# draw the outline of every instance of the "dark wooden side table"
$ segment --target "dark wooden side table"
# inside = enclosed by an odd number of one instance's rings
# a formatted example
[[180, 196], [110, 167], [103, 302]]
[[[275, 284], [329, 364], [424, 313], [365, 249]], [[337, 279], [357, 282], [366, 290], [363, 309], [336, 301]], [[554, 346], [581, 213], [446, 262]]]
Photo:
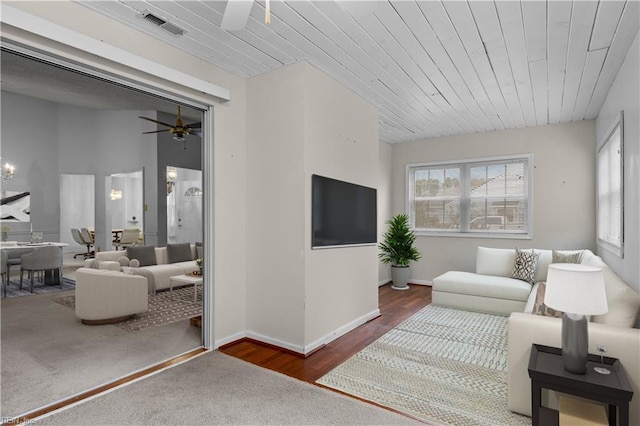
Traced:
[[629, 426], [629, 403], [633, 396], [633, 391], [627, 376], [619, 360], [614, 358], [604, 357], [604, 364], [612, 373], [608, 375], [603, 375], [594, 371], [594, 367], [600, 365], [600, 357], [595, 355], [589, 355], [587, 373], [583, 375], [577, 375], [564, 370], [560, 349], [541, 345], [533, 344], [531, 351], [528, 368], [529, 375], [531, 382], [532, 425], [559, 425], [559, 416], [556, 410], [541, 406], [541, 392], [543, 388], [608, 404], [608, 418], [610, 426], [618, 426], [617, 417], [619, 416], [620, 426]]

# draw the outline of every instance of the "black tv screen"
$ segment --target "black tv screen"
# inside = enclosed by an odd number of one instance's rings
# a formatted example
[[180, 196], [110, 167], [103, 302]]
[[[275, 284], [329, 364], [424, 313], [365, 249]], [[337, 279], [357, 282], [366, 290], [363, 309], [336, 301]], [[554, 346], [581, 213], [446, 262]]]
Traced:
[[312, 175], [312, 248], [316, 248], [351, 245], [375, 244], [377, 240], [377, 212], [376, 189], [316, 175]]

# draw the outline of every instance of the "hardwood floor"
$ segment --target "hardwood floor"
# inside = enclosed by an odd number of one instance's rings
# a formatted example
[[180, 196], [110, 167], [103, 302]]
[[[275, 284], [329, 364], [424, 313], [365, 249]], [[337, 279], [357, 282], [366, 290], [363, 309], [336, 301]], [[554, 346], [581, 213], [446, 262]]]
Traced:
[[312, 383], [376, 340], [388, 331], [427, 305], [431, 303], [431, 287], [419, 285], [410, 285], [410, 291], [400, 291], [392, 290], [388, 284], [379, 288], [379, 305], [381, 316], [363, 325], [330, 343], [326, 346], [305, 358], [285, 350], [262, 344], [254, 341], [244, 340], [223, 346], [219, 350], [224, 353], [241, 359], [259, 366], [266, 368]]

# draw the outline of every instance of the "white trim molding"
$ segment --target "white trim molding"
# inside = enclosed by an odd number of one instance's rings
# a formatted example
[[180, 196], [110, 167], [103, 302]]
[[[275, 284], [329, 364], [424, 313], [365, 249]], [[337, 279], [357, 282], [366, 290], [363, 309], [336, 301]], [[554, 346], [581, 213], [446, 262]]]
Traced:
[[46, 20], [10, 6], [3, 4], [0, 21], [7, 24], [40, 36], [80, 50], [154, 76], [213, 96], [223, 101], [229, 101], [231, 97], [230, 91], [224, 88], [131, 53], [124, 50]]
[[379, 309], [376, 309], [350, 322], [345, 324], [337, 329], [304, 347], [304, 355], [308, 354], [322, 347], [362, 325], [380, 316], [381, 314]]

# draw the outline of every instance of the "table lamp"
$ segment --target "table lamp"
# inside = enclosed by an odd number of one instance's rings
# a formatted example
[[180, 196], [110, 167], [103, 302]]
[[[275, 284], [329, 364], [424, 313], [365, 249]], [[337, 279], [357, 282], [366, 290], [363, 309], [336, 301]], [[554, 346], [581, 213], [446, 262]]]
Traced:
[[562, 357], [565, 370], [575, 374], [585, 374], [588, 355], [588, 331], [586, 315], [600, 315], [608, 312], [602, 269], [580, 264], [549, 264], [544, 303], [549, 307], [564, 312], [562, 319]]

